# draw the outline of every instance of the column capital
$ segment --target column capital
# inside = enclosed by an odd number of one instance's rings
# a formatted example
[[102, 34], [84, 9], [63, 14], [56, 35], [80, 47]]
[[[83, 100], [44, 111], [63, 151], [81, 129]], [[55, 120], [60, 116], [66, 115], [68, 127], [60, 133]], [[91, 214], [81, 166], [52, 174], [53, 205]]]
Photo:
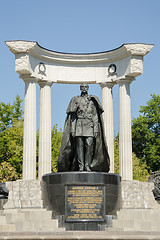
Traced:
[[98, 84], [102, 87], [100, 88], [102, 88], [106, 87], [111, 88], [118, 83], [115, 82], [102, 82]]
[[53, 84], [53, 82], [52, 81], [38, 80], [37, 83], [38, 83], [40, 87], [49, 86], [51, 87]]
[[23, 74], [25, 75], [20, 75], [19, 78], [20, 78], [26, 83], [27, 82], [32, 83], [36, 83], [37, 81], [35, 77], [33, 77], [29, 74]]
[[122, 84], [131, 84], [134, 80], [135, 82], [135, 78], [133, 77], [125, 77], [127, 78], [122, 78], [117, 80], [117, 82], [116, 80], [117, 84], [121, 85]]

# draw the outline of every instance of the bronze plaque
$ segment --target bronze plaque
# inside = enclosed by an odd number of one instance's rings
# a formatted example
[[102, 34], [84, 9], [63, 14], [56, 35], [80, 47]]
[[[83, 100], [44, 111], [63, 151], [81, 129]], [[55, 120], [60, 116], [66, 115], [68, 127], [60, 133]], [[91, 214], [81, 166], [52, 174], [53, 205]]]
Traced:
[[100, 222], [104, 221], [104, 186], [100, 185], [93, 185], [95, 186], [89, 185], [67, 185], [65, 191], [65, 212], [66, 222], [89, 221], [96, 221]]

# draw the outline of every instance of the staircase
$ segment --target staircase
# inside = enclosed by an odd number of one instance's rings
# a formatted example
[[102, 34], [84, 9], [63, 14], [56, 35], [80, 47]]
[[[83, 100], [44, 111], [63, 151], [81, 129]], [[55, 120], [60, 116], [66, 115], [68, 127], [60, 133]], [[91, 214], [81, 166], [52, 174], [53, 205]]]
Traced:
[[52, 219], [52, 212], [45, 209], [9, 209], [5, 210], [1, 210], [0, 213], [0, 232], [14, 232], [33, 231], [39, 231], [37, 232], [44, 231], [53, 231], [60, 232], [65, 231], [65, 228], [59, 228], [58, 225], [58, 220], [56, 219]]
[[117, 219], [113, 219], [112, 222], [112, 228], [106, 229], [108, 231], [138, 231], [153, 232], [157, 231], [157, 233], [160, 229], [160, 220], [159, 222], [160, 216], [160, 210], [158, 209], [121, 209], [121, 210], [117, 212]]

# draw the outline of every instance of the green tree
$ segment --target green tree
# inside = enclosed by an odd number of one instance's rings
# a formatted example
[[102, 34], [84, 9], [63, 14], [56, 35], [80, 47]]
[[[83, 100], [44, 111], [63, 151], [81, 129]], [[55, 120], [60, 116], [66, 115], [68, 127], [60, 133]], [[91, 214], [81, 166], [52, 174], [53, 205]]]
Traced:
[[55, 125], [52, 130], [51, 132], [52, 146], [52, 172], [57, 172], [57, 163], [60, 149], [61, 145], [62, 137], [62, 130], [60, 130], [58, 131], [57, 125]]
[[9, 127], [10, 127], [12, 123], [13, 105], [12, 107], [10, 104], [6, 104], [3, 102], [1, 103], [0, 104], [0, 132], [2, 132], [6, 130], [8, 126]]
[[21, 101], [19, 94], [18, 96], [17, 94], [16, 99], [13, 103], [13, 105], [9, 104], [10, 103], [6, 104], [3, 102], [0, 103], [0, 132], [2, 132], [8, 128], [12, 126], [15, 121], [23, 121], [23, 112], [21, 108], [21, 104], [22, 100]]
[[12, 177], [13, 181], [18, 176], [20, 178], [22, 174], [22, 162], [23, 142], [23, 112], [21, 108], [21, 103], [22, 101], [18, 95], [17, 95], [16, 99], [13, 104], [13, 105], [10, 104], [0, 103], [0, 165], [4, 162], [10, 163], [11, 167], [16, 171], [15, 176], [16, 177]]
[[5, 161], [1, 163], [0, 166], [0, 182], [3, 182], [16, 180], [18, 179], [18, 175], [15, 170], [13, 166], [9, 163]]
[[15, 121], [12, 126], [8, 128], [0, 134], [0, 162], [1, 162], [5, 161], [10, 163], [15, 169], [19, 177], [21, 177], [22, 171], [22, 165], [23, 147], [23, 122], [21, 121]]
[[147, 167], [145, 163], [140, 163], [140, 161], [133, 152], [132, 154], [133, 164], [133, 179], [136, 180], [143, 181], [143, 182], [147, 181], [150, 174], [149, 173], [147, 170]]
[[14, 123], [15, 119], [17, 121], [23, 121], [23, 111], [21, 107], [21, 104], [23, 100], [19, 98], [21, 97], [18, 95], [17, 94], [16, 99], [13, 103], [13, 114], [12, 119]]
[[[147, 181], [149, 176], [149, 174], [146, 168], [147, 168], [146, 164], [144, 163], [140, 163], [139, 159], [138, 159], [134, 153], [132, 153], [133, 171], [133, 179], [136, 180], [143, 181]], [[114, 144], [114, 158], [115, 162], [114, 167], [116, 175], [117, 174], [119, 174], [119, 139], [118, 135], [115, 139]]]
[[151, 99], [148, 101], [146, 106], [141, 106], [140, 109], [140, 114], [137, 118], [133, 119], [132, 130], [133, 146], [133, 150], [136, 155], [140, 160], [141, 163], [145, 163], [149, 172], [153, 171], [160, 170], [160, 96], [155, 94], [151, 95]]
[[[4, 181], [15, 180], [22, 177], [22, 169], [23, 147], [23, 112], [21, 108], [21, 103], [22, 101], [18, 95], [17, 95], [16, 99], [11, 106], [11, 104], [6, 104], [3, 102], [0, 103], [0, 181]], [[52, 147], [52, 172], [57, 172], [57, 164], [59, 152], [61, 144], [62, 136], [62, 130], [59, 130], [56, 124], [51, 131]], [[37, 131], [37, 171], [38, 169], [38, 153], [39, 135], [39, 131]]]
[[[59, 131], [58, 128], [57, 124], [54, 126], [53, 127], [51, 131], [51, 158], [52, 156], [51, 163], [51, 171], [53, 172], [57, 172], [57, 164], [60, 148], [61, 147], [62, 135], [63, 134], [61, 128]], [[37, 132], [37, 157], [36, 155], [37, 163], [37, 176], [38, 174], [38, 154], [39, 138], [39, 129]]]

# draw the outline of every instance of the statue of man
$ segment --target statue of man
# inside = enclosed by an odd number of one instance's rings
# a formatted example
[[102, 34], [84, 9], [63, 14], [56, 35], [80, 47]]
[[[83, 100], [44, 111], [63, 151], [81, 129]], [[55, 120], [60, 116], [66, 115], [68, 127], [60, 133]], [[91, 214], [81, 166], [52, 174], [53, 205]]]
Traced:
[[92, 95], [88, 95], [88, 91], [89, 87], [87, 83], [82, 83], [80, 87], [81, 95], [72, 98], [68, 107], [67, 112], [67, 117], [65, 123], [64, 131], [62, 141], [58, 162], [58, 172], [65, 171], [98, 171], [109, 172], [109, 157], [106, 143], [104, 135], [104, 131], [102, 115], [103, 111], [101, 104], [98, 98]]
[[97, 135], [98, 131], [98, 116], [95, 105], [88, 95], [88, 84], [84, 83], [80, 85], [81, 95], [82, 96], [77, 97], [76, 101], [77, 107], [76, 111], [72, 113], [71, 120], [71, 135], [77, 139], [75, 139], [76, 143], [76, 147], [77, 159], [79, 167], [79, 171], [91, 171], [90, 167], [91, 165], [93, 153], [93, 149], [94, 139]]

